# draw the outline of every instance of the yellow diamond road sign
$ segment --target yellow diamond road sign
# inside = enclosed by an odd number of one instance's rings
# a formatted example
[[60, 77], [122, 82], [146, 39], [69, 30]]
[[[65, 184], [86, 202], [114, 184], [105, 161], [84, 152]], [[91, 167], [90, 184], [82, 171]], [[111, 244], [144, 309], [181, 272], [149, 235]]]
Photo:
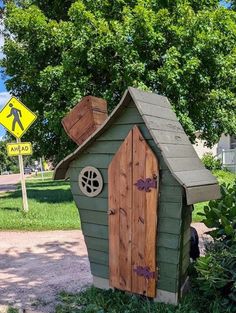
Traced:
[[11, 134], [17, 138], [21, 138], [23, 135], [28, 129], [36, 119], [37, 117], [35, 114], [16, 98], [12, 97], [3, 108], [1, 112], [0, 113], [0, 124], [2, 124]]
[[21, 143], [8, 143], [7, 146], [7, 152], [8, 156], [28, 155], [32, 155], [32, 146], [30, 142], [23, 142]]

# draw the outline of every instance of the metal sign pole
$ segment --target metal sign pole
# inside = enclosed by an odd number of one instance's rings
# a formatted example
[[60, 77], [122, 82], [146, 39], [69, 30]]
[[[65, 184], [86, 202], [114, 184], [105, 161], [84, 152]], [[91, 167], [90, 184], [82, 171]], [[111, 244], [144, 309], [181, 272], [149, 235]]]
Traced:
[[[22, 194], [23, 204], [23, 208], [24, 212], [28, 212], [29, 208], [28, 207], [28, 202], [26, 188], [24, 172], [23, 158], [21, 154], [18, 155], [19, 162], [20, 174], [21, 180]], [[21, 143], [21, 139], [17, 138], [17, 143]]]
[[42, 158], [40, 158], [40, 163], [41, 173], [42, 181], [44, 181], [43, 168]]

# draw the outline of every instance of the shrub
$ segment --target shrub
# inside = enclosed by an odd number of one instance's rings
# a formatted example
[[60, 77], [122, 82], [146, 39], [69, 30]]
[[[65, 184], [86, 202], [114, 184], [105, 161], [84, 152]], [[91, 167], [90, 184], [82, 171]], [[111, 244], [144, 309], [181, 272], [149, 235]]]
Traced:
[[205, 167], [210, 170], [217, 170], [221, 169], [222, 165], [221, 161], [220, 160], [215, 158], [212, 153], [208, 153], [210, 152], [204, 154], [201, 160]]
[[225, 244], [230, 245], [236, 244], [236, 179], [233, 185], [227, 184], [229, 185], [223, 184], [221, 186], [221, 190], [222, 198], [217, 200], [213, 200], [209, 202], [209, 204], [204, 207], [204, 213], [197, 213], [205, 218], [201, 221], [209, 228], [215, 228], [208, 232], [213, 238], [215, 240], [223, 241]]
[[200, 257], [197, 261], [195, 265], [196, 270], [198, 275], [197, 280], [198, 287], [203, 293], [205, 297], [214, 301], [218, 298], [222, 300], [220, 300], [221, 312], [229, 312], [231, 313], [236, 312], [236, 245], [229, 247], [223, 243], [218, 242], [211, 245], [204, 257]]
[[222, 199], [211, 201], [204, 208], [204, 213], [200, 213], [198, 214], [204, 216], [203, 222], [208, 228], [214, 228], [207, 233], [213, 237], [213, 243], [206, 245], [206, 255], [198, 259], [195, 265], [197, 276], [196, 281], [201, 292], [203, 292], [203, 297], [210, 299], [214, 302], [218, 299], [218, 303], [220, 306], [219, 312], [227, 312], [231, 313], [236, 312], [236, 179], [233, 185], [222, 184], [221, 187]]

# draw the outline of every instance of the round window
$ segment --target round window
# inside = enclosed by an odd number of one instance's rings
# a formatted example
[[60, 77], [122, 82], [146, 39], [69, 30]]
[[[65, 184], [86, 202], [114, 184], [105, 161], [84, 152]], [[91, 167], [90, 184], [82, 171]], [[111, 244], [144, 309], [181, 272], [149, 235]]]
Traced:
[[103, 179], [101, 174], [98, 169], [97, 169], [93, 167], [89, 166], [84, 168], [83, 168], [79, 175], [79, 186], [81, 190], [86, 196], [90, 197], [94, 197], [101, 193], [103, 186]]

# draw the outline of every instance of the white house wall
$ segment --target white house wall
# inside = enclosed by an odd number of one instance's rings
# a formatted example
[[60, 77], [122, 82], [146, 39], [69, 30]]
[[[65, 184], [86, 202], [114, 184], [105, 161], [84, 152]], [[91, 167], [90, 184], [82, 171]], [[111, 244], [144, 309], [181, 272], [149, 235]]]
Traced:
[[211, 148], [206, 147], [205, 143], [207, 142], [198, 138], [193, 146], [199, 157], [202, 158], [202, 156], [206, 153], [212, 153], [215, 157], [215, 155], [219, 154], [224, 150], [230, 149], [230, 137], [228, 134], [227, 136], [223, 134], [220, 139], [218, 143]]

